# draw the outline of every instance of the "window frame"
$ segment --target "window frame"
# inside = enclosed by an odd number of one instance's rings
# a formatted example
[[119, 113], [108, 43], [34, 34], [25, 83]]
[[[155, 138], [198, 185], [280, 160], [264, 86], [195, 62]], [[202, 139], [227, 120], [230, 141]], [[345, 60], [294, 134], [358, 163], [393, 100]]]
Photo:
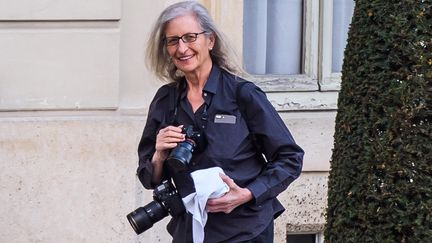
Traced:
[[313, 232], [288, 232], [287, 235], [287, 243], [291, 243], [288, 240], [288, 235], [301, 235], [305, 234], [310, 235], [315, 235], [315, 243], [324, 243], [324, 236], [323, 232], [317, 232], [311, 231]]
[[320, 0], [321, 4], [320, 12], [322, 29], [320, 39], [321, 40], [320, 45], [321, 54], [320, 55], [320, 72], [319, 85], [321, 91], [340, 91], [341, 78], [342, 76], [341, 72], [332, 72], [332, 58], [333, 48], [332, 44], [333, 24], [333, 8], [334, 0]]
[[319, 91], [318, 80], [319, 72], [318, 67], [319, 56], [318, 58], [319, 46], [319, 2], [315, 0], [304, 0], [303, 11], [303, 44], [301, 65], [302, 67], [302, 74], [288, 75], [276, 75], [272, 74], [260, 75], [256, 75], [250, 74], [253, 79], [263, 90], [268, 92], [313, 91]]
[[[341, 73], [332, 73], [332, 40], [333, 0], [304, 0], [303, 7], [304, 12], [303, 17], [303, 25], [302, 74], [292, 75], [256, 75], [250, 74], [248, 78], [265, 91], [269, 99], [279, 112], [292, 111], [333, 111], [337, 110], [337, 105], [338, 93], [340, 89], [341, 77]], [[216, 22], [227, 35], [232, 42], [241, 62], [243, 58], [242, 48], [243, 42], [243, 5], [245, 0], [222, 1], [218, 0], [200, 0], [209, 10]], [[229, 14], [229, 9], [237, 9], [236, 14]]]
[[[337, 73], [326, 75], [326, 81], [322, 84], [323, 71], [325, 67], [331, 72], [332, 63], [331, 48], [330, 55], [325, 59], [326, 65], [322, 67], [323, 43], [332, 45], [332, 40], [331, 29], [327, 31], [328, 24], [323, 25], [324, 16], [323, 15], [323, 8], [324, 0], [304, 0], [303, 10], [304, 8], [303, 21], [304, 26], [303, 31], [302, 70], [304, 74], [292, 75], [251, 75], [255, 83], [266, 92], [269, 99], [272, 103], [276, 110], [281, 112], [288, 111], [320, 111], [327, 110], [332, 111], [337, 110], [337, 105], [338, 93], [340, 86], [341, 74]], [[323, 42], [323, 33], [330, 38]], [[332, 27], [332, 17], [330, 20], [330, 27]], [[331, 10], [330, 14], [334, 13]]]

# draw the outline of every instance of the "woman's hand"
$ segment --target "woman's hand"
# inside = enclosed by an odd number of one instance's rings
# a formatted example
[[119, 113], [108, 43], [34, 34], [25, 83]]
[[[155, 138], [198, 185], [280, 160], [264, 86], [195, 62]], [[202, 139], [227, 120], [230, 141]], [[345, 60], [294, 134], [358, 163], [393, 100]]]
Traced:
[[153, 171], [153, 175], [152, 179], [153, 183], [158, 184], [160, 181], [162, 176], [163, 164], [169, 154], [170, 149], [176, 147], [178, 143], [184, 141], [186, 135], [182, 133], [182, 126], [174, 127], [176, 126], [167, 126], [159, 131], [156, 137], [156, 142], [155, 146], [156, 150], [152, 158]]
[[233, 211], [237, 207], [253, 199], [253, 196], [249, 189], [239, 187], [231, 178], [224, 174], [220, 174], [220, 176], [225, 183], [227, 184], [230, 189], [225, 195], [219, 198], [213, 199], [209, 199], [206, 206], [207, 211], [212, 213], [217, 212], [223, 212], [227, 214]]
[[174, 127], [176, 126], [169, 126], [160, 130], [157, 135], [156, 140], [156, 152], [166, 152], [171, 149], [175, 147], [176, 147], [177, 143], [184, 141], [186, 135], [182, 133], [182, 126]]

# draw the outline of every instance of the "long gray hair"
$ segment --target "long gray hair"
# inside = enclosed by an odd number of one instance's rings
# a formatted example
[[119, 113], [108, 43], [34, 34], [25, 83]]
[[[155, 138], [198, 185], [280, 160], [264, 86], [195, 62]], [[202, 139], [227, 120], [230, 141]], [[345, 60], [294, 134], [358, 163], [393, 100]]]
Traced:
[[146, 64], [156, 75], [159, 78], [166, 81], [179, 81], [184, 75], [173, 63], [166, 49], [164, 41], [166, 25], [172, 20], [180, 16], [191, 15], [195, 16], [197, 21], [201, 27], [207, 37], [213, 34], [215, 38], [215, 44], [210, 52], [210, 55], [214, 65], [216, 65], [224, 69], [229, 72], [239, 75], [245, 74], [244, 72], [236, 60], [233, 50], [227, 42], [223, 34], [219, 31], [206, 8], [199, 3], [192, 1], [184, 1], [169, 6], [162, 12], [154, 25], [148, 41], [146, 53]]

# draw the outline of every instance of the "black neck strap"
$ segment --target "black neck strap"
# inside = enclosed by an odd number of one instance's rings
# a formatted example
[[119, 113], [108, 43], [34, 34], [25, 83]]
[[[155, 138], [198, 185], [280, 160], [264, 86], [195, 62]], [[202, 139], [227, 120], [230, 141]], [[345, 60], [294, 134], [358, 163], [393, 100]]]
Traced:
[[[177, 121], [178, 113], [178, 108], [180, 104], [181, 98], [181, 92], [185, 90], [186, 86], [186, 83], [183, 79], [178, 87], [172, 89], [174, 93], [170, 94], [170, 99], [171, 99], [175, 102], [173, 106], [173, 112], [170, 120], [170, 124], [175, 126], [179, 125]], [[204, 102], [204, 106], [201, 118], [202, 122], [202, 124], [201, 129], [205, 129], [207, 127], [208, 119], [208, 108], [210, 105], [212, 100], [212, 96], [211, 95], [208, 105], [205, 100]]]

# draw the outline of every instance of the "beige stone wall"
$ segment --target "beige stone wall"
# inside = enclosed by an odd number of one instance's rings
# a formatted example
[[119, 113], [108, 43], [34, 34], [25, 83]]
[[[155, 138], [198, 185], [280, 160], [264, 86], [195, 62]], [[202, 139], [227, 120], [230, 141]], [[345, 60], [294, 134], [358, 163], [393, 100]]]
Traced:
[[[134, 175], [136, 168], [136, 149], [145, 121], [145, 116], [100, 112], [92, 112], [80, 114], [65, 114], [61, 112], [55, 112], [40, 114], [36, 112], [18, 115], [4, 112], [0, 118], [0, 153], [1, 159], [0, 196], [0, 242], [166, 242], [170, 239], [164, 228], [169, 217], [158, 223], [150, 230], [136, 237], [125, 216], [131, 211], [152, 201], [151, 191], [144, 191]], [[323, 223], [322, 213], [325, 205], [326, 187], [326, 173], [304, 172], [301, 177], [290, 186], [288, 190], [279, 196], [288, 210], [276, 221], [276, 242], [284, 242], [287, 225], [296, 225], [305, 230], [318, 231]], [[303, 146], [306, 152], [305, 165], [319, 161], [315, 146], [317, 140], [329, 140], [327, 136], [323, 136], [324, 130], [314, 129], [317, 120], [323, 120], [323, 114], [307, 113], [308, 119], [296, 117], [285, 118], [298, 143]], [[328, 153], [329, 148], [319, 148]]]
[[67, 0], [57, 1], [18, 1], [6, 0], [0, 2], [0, 52], [3, 56], [0, 60], [0, 110], [76, 109], [89, 109], [93, 108], [110, 109], [118, 107], [120, 35], [118, 24], [120, 18], [121, 0], [97, 1], [92, 2]]
[[[152, 201], [151, 191], [145, 191], [135, 177], [137, 162], [137, 146], [145, 122], [148, 106], [156, 90], [161, 84], [144, 65], [144, 47], [152, 24], [161, 10], [176, 0], [94, 0], [24, 1], [5, 0], [0, 3], [0, 136], [0, 242], [169, 242], [170, 238], [165, 229], [168, 217], [140, 236], [136, 236], [125, 217], [131, 211]], [[322, 93], [317, 91], [301, 92], [272, 92], [267, 95], [281, 114], [297, 141], [306, 150], [304, 173], [280, 198], [288, 210], [276, 221], [276, 242], [285, 242], [286, 231], [317, 232], [322, 229], [326, 196], [326, 183], [333, 140], [335, 109], [335, 96], [332, 92]], [[242, 44], [242, 1], [202, 0], [241, 56]], [[272, 90], [263, 83], [264, 90]]]
[[[109, 116], [93, 117], [43, 117], [35, 114], [30, 117], [20, 117], [0, 118], [0, 153], [1, 159], [0, 196], [0, 230], [0, 242], [131, 242], [134, 236], [125, 219], [125, 215], [135, 207], [136, 183], [133, 174], [135, 167], [135, 150], [142, 123], [142, 119], [125, 117], [119, 118]], [[146, 201], [150, 200], [150, 195], [145, 193]]]

